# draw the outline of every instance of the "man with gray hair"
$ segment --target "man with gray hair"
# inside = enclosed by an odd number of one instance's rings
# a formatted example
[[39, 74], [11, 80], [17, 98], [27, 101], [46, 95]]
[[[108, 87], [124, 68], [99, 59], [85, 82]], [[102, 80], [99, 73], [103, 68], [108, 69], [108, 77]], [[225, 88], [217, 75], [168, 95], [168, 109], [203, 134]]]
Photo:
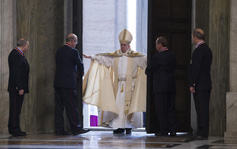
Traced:
[[9, 68], [9, 80], [8, 89], [10, 101], [9, 119], [8, 126], [9, 133], [14, 136], [24, 136], [27, 134], [24, 132], [22, 132], [19, 124], [20, 122], [19, 118], [24, 98], [24, 94], [29, 92], [28, 88], [29, 72], [29, 65], [24, 55], [24, 54], [29, 48], [29, 43], [26, 39], [22, 38], [20, 38], [17, 42], [17, 47], [14, 48], [10, 53], [8, 58]]
[[196, 48], [193, 53], [192, 56], [190, 63], [190, 80], [189, 84], [190, 88], [190, 92], [193, 93], [196, 111], [197, 113], [197, 134], [196, 139], [200, 139], [203, 140], [208, 138], [209, 132], [209, 109], [210, 95], [212, 87], [211, 74], [210, 75], [212, 60], [212, 54], [211, 50], [208, 46], [204, 41], [204, 31], [201, 29], [195, 29], [193, 32], [192, 37], [192, 41], [195, 45], [196, 43]]
[[55, 134], [58, 135], [68, 135], [68, 134], [64, 129], [63, 111], [66, 110], [67, 117], [69, 121], [73, 135], [76, 135], [88, 132], [90, 130], [87, 130], [83, 129], [80, 123], [77, 105], [77, 99], [76, 80], [77, 76], [83, 77], [84, 73], [84, 66], [79, 56], [79, 52], [75, 48], [78, 42], [77, 37], [75, 34], [71, 33], [67, 36], [66, 40], [66, 44], [58, 49], [58, 50], [55, 57], [56, 63], [56, 71], [54, 83], [55, 93]]

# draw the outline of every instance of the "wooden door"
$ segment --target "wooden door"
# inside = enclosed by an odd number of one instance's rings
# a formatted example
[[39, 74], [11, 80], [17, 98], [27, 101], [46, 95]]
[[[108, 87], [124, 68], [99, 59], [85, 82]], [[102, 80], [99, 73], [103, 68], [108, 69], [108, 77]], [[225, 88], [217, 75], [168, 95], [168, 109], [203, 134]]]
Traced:
[[[83, 0], [73, 0], [73, 21], [72, 19], [73, 33], [75, 33], [78, 37], [78, 43], [76, 47], [78, 49], [80, 56], [81, 60], [82, 58], [83, 48], [82, 36], [83, 38], [83, 14]], [[83, 128], [83, 111], [82, 94], [82, 78], [78, 78], [80, 79], [77, 79], [77, 83], [78, 97], [78, 110], [80, 122]]]
[[[168, 39], [169, 43], [169, 49], [173, 50], [176, 54], [177, 58], [177, 66], [175, 74], [176, 78], [176, 113], [178, 121], [178, 132], [191, 132], [190, 112], [191, 106], [190, 95], [188, 85], [188, 73], [191, 50], [191, 0], [149, 0], [148, 3], [148, 66], [150, 62], [156, 51], [155, 44], [156, 39], [160, 36], [164, 36]], [[147, 93], [147, 101], [146, 124], [146, 131], [149, 133], [157, 132], [159, 127], [156, 120], [155, 116], [154, 103], [154, 96], [152, 92], [152, 80], [148, 76]]]

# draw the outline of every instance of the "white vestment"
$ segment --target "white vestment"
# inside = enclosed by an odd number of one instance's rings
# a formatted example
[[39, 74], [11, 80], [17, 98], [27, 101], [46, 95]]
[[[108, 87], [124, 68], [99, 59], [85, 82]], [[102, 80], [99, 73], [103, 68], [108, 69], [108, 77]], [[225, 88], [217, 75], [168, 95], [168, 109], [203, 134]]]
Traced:
[[[110, 127], [117, 128], [138, 128], [143, 126], [143, 112], [145, 112], [146, 104], [146, 77], [144, 71], [147, 64], [147, 60], [146, 56], [142, 55], [136, 56], [128, 56], [126, 52], [124, 55], [117, 56], [106, 56], [102, 55], [92, 56], [92, 64], [89, 71], [90, 71], [88, 78], [88, 80], [84, 80], [84, 84], [83, 85], [87, 84], [84, 93], [83, 100], [89, 104], [96, 105], [99, 109], [103, 111], [101, 114], [101, 123], [104, 124], [108, 123]], [[116, 82], [115, 80], [119, 80]]]

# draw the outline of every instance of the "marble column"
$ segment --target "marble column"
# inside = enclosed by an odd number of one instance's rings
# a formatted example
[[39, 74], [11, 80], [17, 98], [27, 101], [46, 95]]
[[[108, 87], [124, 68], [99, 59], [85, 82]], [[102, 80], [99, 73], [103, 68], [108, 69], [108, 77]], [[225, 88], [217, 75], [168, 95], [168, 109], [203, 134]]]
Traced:
[[7, 91], [9, 74], [8, 63], [8, 56], [11, 50], [13, 49], [16, 42], [15, 38], [16, 24], [15, 9], [15, 5], [14, 0], [0, 0], [0, 100], [1, 98], [0, 107], [0, 117], [1, 121], [0, 126], [0, 134], [8, 133], [7, 124], [8, 126], [9, 106], [9, 95]]
[[237, 66], [236, 68], [237, 61], [236, 56], [237, 58], [237, 53], [236, 49], [237, 43], [236, 36], [237, 38], [237, 16], [236, 18], [237, 10], [237, 1], [235, 0], [230, 0], [230, 54], [229, 69], [229, 77], [230, 82], [229, 87], [230, 85], [229, 91], [226, 96], [226, 128], [225, 137], [228, 138], [237, 138], [237, 114], [236, 116], [237, 110]]
[[17, 0], [17, 37], [24, 37], [28, 39], [30, 44], [30, 48], [26, 54], [28, 60], [30, 65], [30, 93], [26, 95], [22, 111], [21, 118], [21, 123], [22, 129], [32, 133], [39, 133], [54, 132], [54, 90], [53, 86], [55, 70], [55, 54], [57, 49], [64, 44], [65, 34], [65, 28], [66, 24], [68, 29], [69, 25], [64, 21], [68, 20], [64, 18], [67, 14], [64, 10], [72, 9], [65, 7], [65, 0], [35, 0], [31, 1], [21, 0]]
[[213, 54], [212, 68], [211, 72], [212, 82], [212, 91], [210, 105], [210, 135], [217, 136], [223, 136], [226, 128], [226, 93], [229, 89], [229, 60], [230, 62], [229, 55], [229, 21], [230, 11], [229, 13], [230, 0], [210, 0], [210, 8], [209, 39], [209, 45], [212, 50]]
[[230, 11], [229, 13], [230, 0], [196, 0], [196, 28], [202, 28], [206, 34], [205, 40], [211, 49], [213, 54], [212, 68], [211, 70], [212, 82], [212, 86], [213, 86], [211, 95], [210, 104], [210, 136], [223, 136], [226, 128], [226, 93], [229, 89], [229, 19]]

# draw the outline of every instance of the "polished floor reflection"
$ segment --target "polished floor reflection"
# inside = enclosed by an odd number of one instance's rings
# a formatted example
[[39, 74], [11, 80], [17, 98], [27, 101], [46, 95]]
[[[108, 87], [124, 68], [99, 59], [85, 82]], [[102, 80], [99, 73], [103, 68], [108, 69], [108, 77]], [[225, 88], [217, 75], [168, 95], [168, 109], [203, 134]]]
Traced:
[[210, 137], [209, 140], [192, 140], [188, 135], [180, 134], [175, 137], [157, 137], [152, 134], [146, 134], [146, 132], [134, 132], [130, 135], [122, 134], [118, 135], [114, 135], [111, 131], [91, 131], [91, 132], [84, 134], [76, 136], [68, 135], [70, 136], [56, 136], [53, 134], [30, 134], [25, 137], [12, 137], [8, 135], [0, 135], [0, 148], [81, 148], [85, 149], [90, 148], [90, 149], [105, 148], [115, 149], [134, 148], [134, 149], [141, 148], [161, 148], [184, 149], [197, 149], [201, 148], [206, 149], [222, 149], [237, 148], [237, 140], [231, 139], [226, 139], [219, 137]]

